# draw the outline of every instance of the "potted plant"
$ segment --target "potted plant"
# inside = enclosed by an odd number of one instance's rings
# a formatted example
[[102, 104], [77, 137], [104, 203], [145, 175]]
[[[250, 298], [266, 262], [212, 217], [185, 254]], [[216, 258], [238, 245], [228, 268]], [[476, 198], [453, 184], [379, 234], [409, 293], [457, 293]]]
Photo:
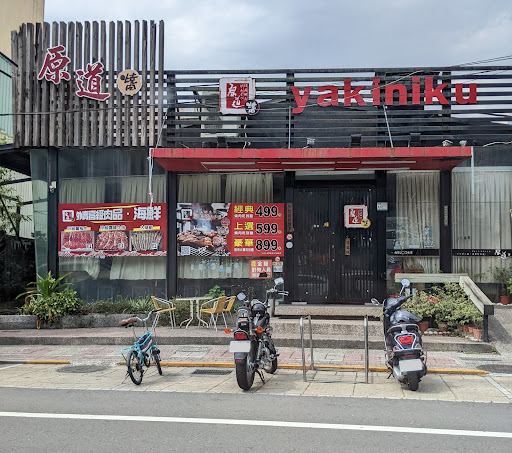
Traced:
[[508, 268], [496, 267], [493, 274], [495, 280], [500, 286], [500, 302], [504, 305], [508, 305], [510, 302], [510, 291], [509, 287], [512, 276], [512, 268]]

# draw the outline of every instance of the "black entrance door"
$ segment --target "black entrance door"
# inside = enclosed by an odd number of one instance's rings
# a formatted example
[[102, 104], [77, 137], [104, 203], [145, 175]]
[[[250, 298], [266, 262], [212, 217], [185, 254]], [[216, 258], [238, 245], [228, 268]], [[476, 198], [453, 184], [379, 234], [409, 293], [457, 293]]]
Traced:
[[[325, 188], [296, 188], [294, 195], [294, 300], [312, 303], [367, 303], [374, 294], [374, 287], [377, 275], [376, 236], [376, 216], [375, 187], [349, 185]], [[370, 226], [366, 228], [344, 228], [344, 209], [345, 205], [367, 205]]]

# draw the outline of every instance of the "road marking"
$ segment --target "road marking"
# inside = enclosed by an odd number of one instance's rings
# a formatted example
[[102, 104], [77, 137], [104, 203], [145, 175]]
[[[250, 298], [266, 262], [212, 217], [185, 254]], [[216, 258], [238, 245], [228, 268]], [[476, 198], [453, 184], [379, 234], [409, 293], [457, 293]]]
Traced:
[[497, 389], [501, 392], [508, 398], [512, 400], [512, 393], [510, 392], [502, 386], [491, 377], [490, 376], [486, 376], [485, 379]]
[[0, 364], [0, 370], [8, 369], [8, 368], [20, 366], [22, 364], [12, 364], [14, 365], [2, 366]]
[[287, 428], [314, 429], [344, 430], [359, 431], [370, 431], [390, 433], [425, 434], [456, 436], [487, 437], [496, 438], [508, 438], [512, 439], [512, 432], [501, 432], [443, 429], [428, 428], [422, 427], [415, 428], [411, 427], [383, 426], [362, 425], [296, 422], [255, 420], [221, 419], [193, 418], [171, 417], [137, 416], [109, 415], [77, 414], [39, 413], [13, 412], [0, 412], [0, 417], [31, 418], [62, 419], [74, 420], [117, 421], [175, 423], [230, 425], [274, 427]]

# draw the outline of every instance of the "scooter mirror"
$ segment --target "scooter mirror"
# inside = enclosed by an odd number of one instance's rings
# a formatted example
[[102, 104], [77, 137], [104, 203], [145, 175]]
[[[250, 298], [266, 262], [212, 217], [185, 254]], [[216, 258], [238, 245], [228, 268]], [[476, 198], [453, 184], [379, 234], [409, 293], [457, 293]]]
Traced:
[[241, 292], [237, 295], [237, 299], [241, 301], [245, 299], [246, 297], [246, 295], [242, 292]]
[[407, 279], [402, 279], [401, 283], [403, 287], [409, 287], [410, 285], [410, 281]]
[[380, 305], [380, 303], [377, 299], [373, 298], [371, 300], [372, 304], [376, 305]]
[[274, 282], [276, 286], [280, 285], [284, 283], [284, 279], [281, 277], [280, 277], [276, 279], [275, 278]]

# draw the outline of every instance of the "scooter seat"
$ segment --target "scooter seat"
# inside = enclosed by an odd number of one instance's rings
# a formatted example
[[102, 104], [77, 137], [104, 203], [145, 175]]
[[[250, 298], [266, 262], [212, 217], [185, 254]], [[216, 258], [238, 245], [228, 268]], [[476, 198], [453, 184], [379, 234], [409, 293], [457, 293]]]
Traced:
[[412, 331], [419, 332], [419, 329], [418, 325], [409, 323], [407, 324], [403, 323], [405, 324], [398, 324], [390, 327], [387, 331], [388, 333], [397, 332], [408, 332]]

